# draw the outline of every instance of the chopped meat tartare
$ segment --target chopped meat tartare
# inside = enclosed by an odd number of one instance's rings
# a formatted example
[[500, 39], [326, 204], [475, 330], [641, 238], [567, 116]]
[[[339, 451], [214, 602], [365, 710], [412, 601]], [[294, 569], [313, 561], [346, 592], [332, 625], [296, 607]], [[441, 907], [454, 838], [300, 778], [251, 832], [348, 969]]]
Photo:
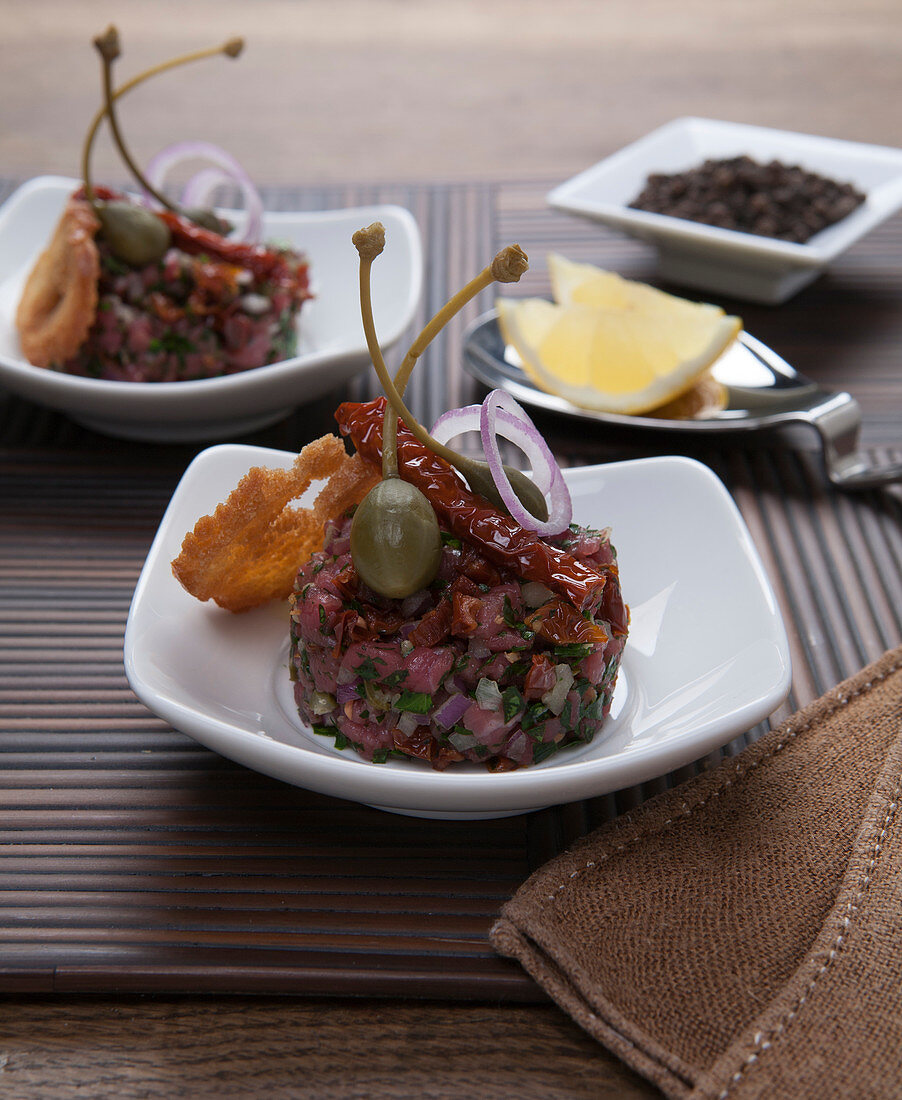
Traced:
[[112, 380], [144, 382], [170, 382], [232, 374], [290, 358], [297, 349], [296, 319], [302, 303], [309, 297], [307, 262], [299, 254], [284, 250], [273, 253], [282, 261], [265, 271], [255, 272], [252, 268], [204, 253], [193, 255], [174, 246], [160, 260], [136, 269], [117, 259], [102, 238], [97, 241], [100, 260], [97, 315], [85, 341], [74, 356], [54, 367], [67, 373]]
[[394, 753], [421, 758], [439, 770], [456, 761], [484, 761], [497, 770], [541, 762], [567, 744], [592, 741], [609, 712], [627, 632], [628, 614], [621, 599], [615, 554], [607, 534], [574, 526], [548, 542], [607, 575], [607, 582], [596, 612], [582, 614], [539, 582], [523, 582], [510, 571], [493, 564], [475, 548], [445, 533], [439, 572], [430, 586], [402, 600], [385, 598], [369, 590], [357, 577], [350, 555], [350, 517], [328, 525], [323, 548], [301, 567], [290, 603], [292, 673], [300, 716], [317, 732], [333, 736], [339, 749], [349, 744], [366, 759], [383, 763]]

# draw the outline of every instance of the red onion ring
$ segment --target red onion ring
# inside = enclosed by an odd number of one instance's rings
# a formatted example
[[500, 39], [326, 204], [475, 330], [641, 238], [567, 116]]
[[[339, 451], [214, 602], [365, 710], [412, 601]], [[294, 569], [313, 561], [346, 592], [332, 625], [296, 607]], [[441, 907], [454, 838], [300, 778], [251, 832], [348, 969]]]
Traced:
[[[500, 495], [512, 518], [524, 528], [543, 536], [555, 535], [567, 529], [572, 519], [572, 501], [561, 471], [545, 441], [521, 406], [505, 391], [497, 389], [488, 394], [482, 406], [472, 405], [443, 414], [436, 422], [431, 433], [442, 444], [466, 431], [479, 430], [487, 463]], [[527, 511], [514, 492], [504, 468], [497, 439], [498, 434], [505, 437], [523, 451], [530, 463], [535, 484], [549, 502], [549, 518], [544, 523]]]
[[[157, 153], [147, 165], [146, 174], [150, 183], [159, 190], [174, 167], [186, 161], [199, 159], [211, 162], [217, 167], [203, 169], [187, 183], [181, 199], [182, 205], [203, 205], [216, 187], [222, 183], [238, 184], [244, 198], [246, 217], [243, 232], [235, 238], [250, 244], [258, 244], [262, 236], [263, 202], [253, 182], [240, 163], [227, 152], [214, 144], [200, 141], [183, 141], [171, 145]], [[151, 197], [145, 192], [145, 202], [150, 203]]]

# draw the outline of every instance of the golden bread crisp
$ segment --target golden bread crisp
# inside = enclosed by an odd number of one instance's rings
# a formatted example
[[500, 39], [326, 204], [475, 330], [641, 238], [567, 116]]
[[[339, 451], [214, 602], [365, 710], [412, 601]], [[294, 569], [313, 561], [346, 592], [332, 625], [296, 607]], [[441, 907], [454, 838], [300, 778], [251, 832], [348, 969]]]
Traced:
[[[274, 599], [288, 598], [299, 566], [322, 545], [324, 524], [360, 500], [379, 479], [379, 471], [357, 455], [349, 457], [340, 438], [330, 434], [305, 446], [289, 469], [252, 468], [214, 513], [201, 518], [186, 536], [179, 555], [172, 562], [173, 573], [190, 594], [203, 601], [211, 599], [221, 607], [234, 612], [245, 611]], [[314, 482], [326, 480], [310, 509], [292, 505]]]
[[100, 224], [89, 202], [74, 197], [69, 199], [48, 246], [39, 256], [26, 281], [15, 319], [23, 354], [30, 363], [43, 368], [62, 363], [76, 354], [86, 339], [96, 317], [100, 268], [99, 252], [94, 239]]

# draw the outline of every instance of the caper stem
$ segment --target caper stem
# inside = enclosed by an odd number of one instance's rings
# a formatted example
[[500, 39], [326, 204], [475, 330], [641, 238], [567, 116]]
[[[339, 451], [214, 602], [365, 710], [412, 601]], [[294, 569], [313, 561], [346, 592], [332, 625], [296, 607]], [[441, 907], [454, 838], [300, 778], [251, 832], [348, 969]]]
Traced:
[[118, 54], [118, 33], [112, 25], [104, 35], [95, 39], [95, 45], [103, 58], [105, 103], [97, 112], [86, 135], [82, 151], [82, 175], [87, 199], [93, 206], [95, 202], [90, 172], [90, 159], [97, 132], [104, 118], [109, 117], [113, 135], [120, 153], [139, 183], [170, 210], [174, 208], [149, 185], [127, 152], [121, 140], [112, 108], [113, 104], [125, 94], [152, 77], [179, 66], [221, 54], [235, 59], [243, 50], [243, 39], [233, 38], [220, 45], [191, 52], [158, 64], [141, 72], [114, 91], [110, 85], [111, 63]]
[[[415, 339], [395, 375], [394, 380], [399, 395], [403, 395], [412, 372], [419, 358], [445, 325], [473, 298], [496, 280], [495, 261], [489, 265], [448, 301], [427, 324]], [[383, 445], [396, 449], [397, 415], [390, 415], [387, 408], [383, 428]], [[461, 462], [468, 463], [466, 459], [455, 452], [445, 449], [456, 456], [455, 466], [459, 467]], [[442, 446], [430, 437], [430, 447], [436, 449]], [[519, 246], [510, 246], [504, 252], [515, 249], [520, 252]]]
[[[359, 282], [362, 324], [371, 360], [390, 403], [389, 388], [394, 388], [378, 342], [373, 315], [371, 293], [371, 270], [373, 261], [384, 249], [384, 226], [377, 222], [354, 233], [352, 240], [359, 254]], [[396, 432], [391, 447], [387, 446], [384, 437], [382, 451], [382, 478], [398, 477]]]
[[[360, 289], [361, 313], [370, 357], [387, 397], [388, 403], [383, 421], [382, 464], [382, 480], [399, 477], [397, 455], [397, 420], [399, 416], [419, 441], [462, 473], [474, 490], [493, 499], [496, 492], [485, 464], [461, 455], [435, 440], [416, 420], [405, 404], [397, 386], [403, 391], [419, 356], [433, 338], [466, 302], [494, 281], [516, 282], [528, 266], [527, 258], [518, 245], [509, 246], [498, 253], [491, 264], [472, 280], [439, 311], [415, 340], [397, 373], [395, 382], [390, 376], [379, 346], [373, 318], [370, 286], [372, 261], [384, 250], [385, 230], [380, 222], [354, 233], [352, 240], [360, 255]], [[534, 514], [544, 507], [544, 500], [529, 482], [514, 491]], [[528, 481], [517, 470], [508, 475], [524, 482]], [[498, 495], [499, 507], [504, 505]]]
[[[450, 300], [424, 328], [412, 345], [398, 371], [397, 378], [403, 392], [418, 358], [438, 333], [469, 300], [494, 281], [517, 282], [529, 264], [527, 258], [518, 245], [511, 245], [500, 251], [491, 263]], [[465, 474], [470, 462], [456, 452], [435, 440], [413, 416], [388, 372], [376, 339], [370, 304], [369, 309], [369, 324], [371, 332], [367, 337], [370, 354], [394, 416], [387, 409], [383, 430], [383, 472], [385, 468], [385, 455], [389, 454], [393, 469], [397, 471], [397, 416], [401, 417], [409, 429], [420, 442]], [[370, 234], [377, 225], [382, 235], [382, 245], [368, 257], [366, 280], [368, 294], [369, 280], [369, 267], [384, 245], [384, 229], [378, 222], [354, 236], [354, 242], [361, 254], [362, 263], [367, 245], [363, 241], [362, 234]], [[361, 268], [362, 286], [364, 276]]]

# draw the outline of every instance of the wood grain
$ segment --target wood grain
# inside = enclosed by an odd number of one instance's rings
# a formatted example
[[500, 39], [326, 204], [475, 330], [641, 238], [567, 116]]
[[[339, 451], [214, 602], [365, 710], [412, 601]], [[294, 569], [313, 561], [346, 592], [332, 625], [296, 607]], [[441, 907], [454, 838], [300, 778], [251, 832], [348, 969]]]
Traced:
[[[8, 175], [77, 174], [82, 136], [99, 103], [100, 73], [89, 40], [115, 18], [126, 50], [116, 69], [123, 79], [165, 58], [243, 33], [248, 46], [237, 62], [211, 61], [168, 74], [129, 95], [119, 111], [130, 146], [142, 164], [158, 149], [187, 137], [208, 139], [229, 149], [259, 181], [295, 185], [355, 179], [390, 180], [565, 178], [674, 117], [698, 115], [882, 144], [899, 144], [898, 104], [902, 98], [902, 26], [894, 0], [870, 0], [851, 6], [841, 0], [682, 0], [677, 6], [669, 0], [449, 0], [425, 4], [398, 0], [257, 0], [251, 6], [241, 0], [158, 0], [112, 6], [104, 0], [41, 0], [40, 5], [0, 0], [4, 28], [0, 88], [5, 123], [0, 130], [0, 164]], [[99, 173], [119, 177], [119, 163], [104, 133], [95, 153]]]
[[476, 1096], [490, 1100], [547, 1100], [556, 1096], [582, 1100], [644, 1100], [661, 1095], [587, 1037], [565, 1016], [550, 1006], [504, 1007], [279, 1000], [104, 1000], [0, 1002], [0, 1094], [23, 1100], [70, 1100], [74, 1095], [106, 1100], [242, 1097], [248, 1100], [294, 1097], [342, 1100], [377, 1096], [389, 1100], [445, 1100]]

